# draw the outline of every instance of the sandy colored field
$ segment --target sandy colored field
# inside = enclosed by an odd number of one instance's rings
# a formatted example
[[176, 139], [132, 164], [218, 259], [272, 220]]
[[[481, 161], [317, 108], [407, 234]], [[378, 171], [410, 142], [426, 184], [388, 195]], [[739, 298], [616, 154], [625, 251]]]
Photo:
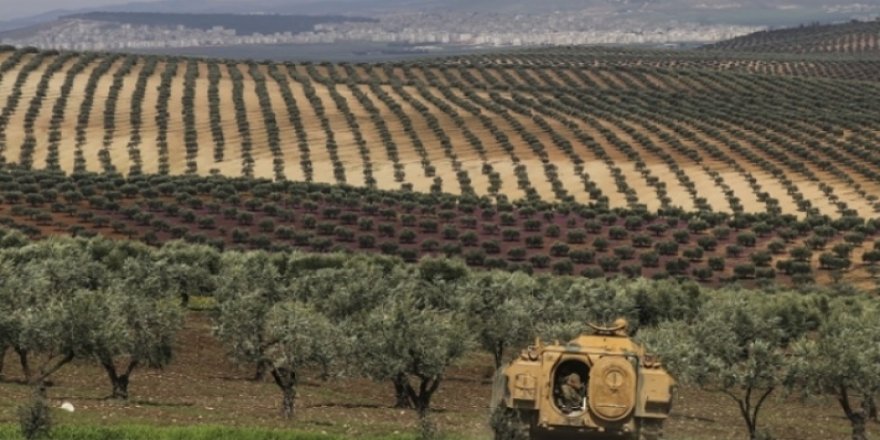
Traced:
[[251, 156], [254, 161], [254, 177], [273, 179], [275, 175], [273, 163], [274, 157], [268, 145], [268, 135], [266, 123], [257, 92], [257, 84], [252, 78], [249, 66], [239, 65], [238, 67], [243, 76], [243, 94], [252, 143]]
[[[475, 101], [470, 100], [460, 89], [454, 89], [450, 91], [460, 99], [480, 108], [483, 114], [490, 118], [495, 126], [507, 135], [514, 153], [526, 168], [529, 178], [534, 189], [540, 194], [546, 194], [553, 197], [552, 187], [546, 174], [541, 160], [528, 145], [523, 135], [515, 131], [512, 125], [505, 120], [501, 115]], [[526, 132], [537, 136], [539, 130], [531, 123]], [[482, 138], [484, 143], [495, 140], [487, 130]], [[487, 93], [480, 93], [476, 94], [484, 101], [492, 102]], [[516, 179], [515, 173], [511, 178]], [[513, 116], [513, 112], [508, 112]]]
[[[314, 182], [331, 183], [336, 182], [333, 172], [333, 167], [330, 159], [329, 152], [326, 147], [327, 136], [323, 130], [314, 108], [306, 96], [303, 84], [299, 83], [291, 78], [290, 85], [291, 91], [297, 103], [301, 116], [304, 129], [307, 134], [310, 150], [310, 155], [313, 166]], [[322, 103], [325, 107], [327, 103]]]
[[[778, 167], [789, 170], [787, 177], [793, 181], [800, 190], [806, 199], [811, 201], [813, 207], [819, 209], [821, 213], [832, 216], [836, 215], [837, 209], [819, 189], [818, 183], [809, 181], [807, 178], [791, 169], [783, 163], [778, 163], [767, 155], [762, 149], [746, 139], [738, 139], [740, 145], [750, 150], [754, 153], [764, 157], [769, 161], [775, 163]], [[742, 163], [751, 168], [756, 166], [750, 164], [746, 158], [741, 158]]]
[[[626, 182], [635, 192], [640, 201], [646, 205], [649, 210], [655, 210], [661, 207], [655, 189], [649, 185], [647, 181], [636, 168], [634, 163], [614, 146], [609, 140], [594, 127], [582, 119], [573, 117], [567, 119], [576, 123], [579, 129], [594, 139], [613, 161], [616, 167], [620, 168], [627, 177]], [[627, 206], [625, 195], [616, 191], [606, 193], [612, 206]], [[612, 186], [616, 188], [613, 176], [609, 171], [607, 184], [599, 187], [605, 191], [606, 187]]]
[[[62, 87], [66, 80], [66, 75], [67, 67], [60, 72], [54, 76], [50, 82], [46, 100], [44, 101], [38, 118], [35, 125], [35, 129], [38, 142], [33, 154], [33, 166], [36, 168], [45, 168], [47, 155], [50, 142], [50, 135], [49, 130], [53, 116], [53, 110], [61, 96]], [[61, 110], [66, 114], [71, 107], [71, 102], [76, 94], [75, 90], [77, 84], [77, 80], [82, 80], [94, 65], [92, 62], [83, 72], [85, 75], [81, 74], [74, 78], [73, 86], [64, 106]], [[64, 124], [69, 122], [71, 118], [65, 117], [58, 129], [63, 131]], [[68, 62], [68, 67], [76, 63], [76, 57]]]
[[[438, 121], [441, 126], [452, 127], [446, 133], [457, 155], [457, 159], [462, 163], [462, 169], [466, 171], [473, 187], [485, 192], [489, 185], [488, 177], [482, 173], [483, 160], [475, 148], [464, 136], [461, 130], [457, 129], [455, 123], [450, 116], [441, 110], [426, 97], [416, 90], [412, 90], [411, 95], [414, 99], [422, 103]], [[463, 109], [454, 107], [464, 119], [467, 112]], [[480, 137], [477, 132], [470, 131], [479, 137], [485, 146], [490, 140]], [[443, 177], [443, 184], [444, 188], [450, 185], [447, 181], [447, 177]], [[454, 180], [454, 186], [458, 184], [455, 174], [449, 177]], [[452, 160], [444, 155], [451, 168]], [[442, 95], [431, 93], [435, 98]], [[442, 147], [438, 144], [437, 148], [442, 152]]]
[[[678, 140], [685, 146], [699, 152], [705, 170], [710, 170], [718, 173], [723, 179], [725, 183], [733, 189], [741, 200], [745, 212], [763, 212], [765, 208], [752, 190], [745, 176], [719, 160], [714, 158], [709, 152], [702, 150], [696, 142], [683, 138]], [[724, 211], [730, 206], [724, 194], [716, 188], [714, 182], [707, 172], [694, 174], [687, 173], [693, 180], [699, 192], [715, 210]], [[796, 207], [791, 197], [771, 176], [764, 174], [764, 178], [760, 179], [762, 190], [779, 201], [780, 208], [787, 212], [796, 212]], [[668, 126], [658, 125], [661, 131], [670, 135], [671, 130]], [[761, 171], [751, 170], [752, 174], [756, 176]], [[674, 155], [674, 149], [668, 147], [667, 151]], [[657, 142], [663, 142], [658, 138], [649, 134]]]
[[[714, 210], [728, 211], [729, 203], [709, 173], [719, 173], [749, 213], [765, 209], [743, 173], [752, 173], [763, 191], [779, 201], [784, 212], [800, 214], [782, 182], [724, 144], [731, 141], [780, 167], [820, 212], [837, 216], [837, 208], [818, 187], [820, 181], [833, 186], [835, 195], [862, 216], [874, 216], [874, 202], [818, 163], [804, 163], [819, 182], [809, 182], [806, 175], [770, 158], [765, 142], [797, 162], [804, 159], [780, 143], [804, 143], [803, 139], [785, 134], [782, 118], [758, 122], [769, 134], [746, 126], [753, 116], [744, 111], [728, 119], [718, 115], [697, 119], [701, 107], [695, 103], [680, 108], [667, 101], [656, 119], [651, 116], [653, 99], [667, 99], [665, 92], [675, 92], [684, 99], [696, 99], [697, 94], [729, 92], [732, 87], [767, 98], [780, 93], [782, 109], [792, 110], [797, 104], [791, 97], [800, 82], [780, 85], [778, 78], [763, 76], [753, 79], [739, 74], [679, 74], [670, 60], [665, 69], [632, 71], [595, 61], [583, 61], [588, 67], [540, 67], [540, 63], [522, 62], [523, 67], [394, 67], [390, 72], [397, 80], [425, 82], [434, 77], [456, 99], [474, 106], [509, 138], [515, 154], [527, 170], [531, 184], [545, 200], [556, 199], [538, 156], [513, 126], [518, 125], [535, 138], [556, 166], [560, 182], [577, 201], [590, 202], [581, 177], [553, 140], [553, 131], [566, 139], [585, 163], [585, 172], [609, 198], [612, 207], [628, 204], [613, 182], [610, 166], [600, 161], [574, 136], [577, 129], [595, 139], [622, 171], [641, 202], [651, 209], [659, 207], [656, 192], [612, 140], [618, 139], [636, 150], [653, 175], [665, 183], [673, 205], [692, 210], [694, 203], [662, 156], [651, 152], [624, 129], [628, 126], [640, 133], [679, 164]], [[514, 199], [525, 196], [517, 183], [513, 161], [480, 119], [444, 96], [444, 91], [429, 85], [425, 97], [415, 86], [403, 86], [409, 98], [425, 106], [444, 132], [435, 134], [424, 117], [389, 85], [380, 85], [408, 115], [447, 193], [461, 192], [451, 160], [440, 144], [442, 136], [448, 136], [455, 154], [478, 194], [487, 194], [489, 181], [481, 168], [488, 162], [502, 178], [501, 192]], [[201, 61], [195, 87], [194, 111], [198, 150], [195, 156], [197, 173], [208, 174], [213, 168], [226, 175], [236, 176], [242, 173], [242, 138], [236, 119], [232, 83], [226, 64], [220, 66], [219, 111], [225, 144], [223, 161], [215, 162], [208, 96], [208, 65]], [[540, 100], [581, 99], [576, 95], [555, 98], [551, 91], [517, 90], [532, 101], [530, 111], [547, 122], [553, 130], [545, 133], [529, 115], [502, 108], [515, 121], [513, 125], [496, 112], [488, 91], [481, 90], [473, 103], [461, 89], [448, 84], [470, 85], [481, 86], [493, 83], [553, 87], [613, 90], [605, 108], [614, 114], [569, 112], [541, 107]], [[873, 171], [879, 167], [846, 150], [854, 147], [862, 151], [877, 138], [877, 123], [867, 118], [847, 120], [840, 116], [839, 131], [826, 131], [819, 141], [840, 153], [813, 152], [819, 160], [828, 160], [840, 171], [854, 177], [869, 196], [880, 191], [880, 185], [839, 160], [854, 160]], [[317, 99], [322, 103], [349, 184], [364, 185], [364, 158], [353, 130], [325, 84], [312, 79]], [[399, 189], [380, 129], [346, 84], [340, 83], [334, 89], [345, 101], [366, 146], [375, 178], [381, 189]], [[275, 178], [274, 155], [269, 147], [267, 124], [248, 65], [237, 66], [244, 79], [242, 91], [256, 177]], [[291, 79], [289, 85], [301, 118], [316, 182], [336, 183], [325, 131], [301, 84]], [[363, 82], [357, 86], [377, 108], [397, 148], [408, 182], [416, 191], [429, 191], [434, 178], [425, 176], [420, 156], [396, 115]], [[277, 128], [286, 178], [304, 180], [298, 138], [280, 88], [265, 66], [260, 66]], [[131, 100], [143, 63], [142, 59], [123, 80], [114, 116], [115, 130], [107, 147], [116, 169], [127, 173], [132, 165], [128, 145], [132, 138]], [[187, 155], [184, 142], [183, 91], [187, 66], [185, 61], [179, 64], [168, 101], [168, 171], [178, 175], [187, 171]], [[82, 146], [87, 170], [101, 171], [99, 156], [105, 134], [104, 110], [113, 76], [124, 62], [120, 58], [98, 82], [85, 129], [86, 139]], [[60, 127], [59, 160], [62, 170], [73, 171], [77, 122], [82, 106], [86, 83], [100, 60], [96, 60], [75, 78]], [[144, 173], [158, 172], [156, 112], [159, 86], [166, 64], [158, 62], [155, 74], [148, 79], [143, 102], [140, 151]], [[22, 98], [12, 113], [6, 132], [6, 159], [18, 161], [26, 134], [20, 127], [42, 73], [52, 61], [51, 56], [22, 83]], [[73, 60], [51, 78], [46, 99], [40, 105], [34, 131], [38, 143], [33, 157], [36, 168], [46, 164], [52, 110]], [[854, 97], [878, 91], [876, 86], [830, 80], [805, 83], [803, 92], [813, 100], [825, 96]], [[463, 126], [479, 138], [486, 154], [483, 158], [452, 119], [427, 98], [445, 101], [463, 119]], [[384, 66], [355, 66], [352, 76], [359, 81], [388, 80]], [[0, 81], [0, 104], [4, 104], [21, 69], [34, 55], [26, 55], [18, 67], [7, 72]], [[736, 160], [745, 170], [734, 169], [699, 146], [699, 141], [719, 146], [722, 154]], [[675, 150], [659, 133], [699, 152], [701, 159], [698, 163]], [[350, 76], [342, 67], [315, 66], [317, 79]], [[805, 131], [822, 129], [815, 114], [791, 125]], [[789, 69], [789, 75], [804, 66], [784, 62], [758, 64]], [[645, 109], [629, 116], [625, 107], [616, 107], [618, 100]], [[309, 75], [305, 66], [295, 66], [297, 73]], [[608, 139], [600, 133], [600, 127], [611, 131]], [[504, 99], [510, 99], [510, 92], [497, 90]], [[645, 125], [656, 127], [658, 134], [651, 133]], [[718, 61], [718, 69], [731, 68]], [[742, 67], [746, 61], [730, 62]]]
[[[133, 66], [131, 72], [125, 76], [115, 106], [115, 115], [114, 119], [115, 129], [109, 145], [107, 146], [110, 156], [111, 161], [117, 171], [124, 173], [128, 173], [132, 165], [127, 146], [130, 139], [131, 127], [131, 117], [130, 98], [134, 93], [136, 84], [139, 76], [144, 66], [143, 60], [139, 60], [138, 64]], [[100, 161], [97, 156], [95, 159], [100, 165]]]
[[227, 66], [222, 64], [219, 66], [220, 78], [218, 86], [219, 106], [221, 121], [221, 128], [224, 134], [224, 141], [223, 160], [219, 163], [215, 163], [214, 168], [218, 169], [223, 175], [240, 176], [242, 171], [241, 154], [241, 145], [242, 139], [239, 132], [236, 120], [236, 115], [235, 106], [233, 100], [233, 90], [232, 81], [227, 70]]
[[[397, 147], [398, 159], [403, 167], [405, 181], [413, 183], [413, 188], [422, 188], [422, 192], [426, 188], [430, 189], [430, 183], [421, 166], [415, 150], [414, 142], [410, 135], [406, 134], [402, 121], [369, 87], [361, 87], [361, 89], [373, 103], [379, 112]], [[374, 173], [392, 173], [392, 181], [390, 189], [399, 189], [402, 184], [393, 180], [393, 164], [386, 151], [379, 155], [374, 166]], [[386, 85], [380, 88], [387, 94], [391, 95], [394, 91]], [[415, 138], [422, 143], [421, 133], [415, 133]], [[380, 157], [385, 162], [379, 161]], [[380, 180], [379, 186], [383, 185]]]
[[0, 52], [0, 64], [2, 64], [7, 59], [12, 56], [14, 52], [10, 51], [2, 51], [4, 52]]
[[161, 83], [161, 78], [162, 74], [166, 68], [166, 64], [161, 62], [156, 65], [155, 74], [147, 80], [144, 99], [141, 108], [142, 113], [141, 118], [141, 143], [136, 147], [139, 151], [140, 156], [142, 160], [142, 172], [152, 174], [158, 172], [158, 152], [156, 147], [158, 126], [156, 119], [159, 94], [158, 88]]
[[198, 150], [195, 156], [197, 171], [201, 174], [208, 172], [215, 167], [214, 158], [214, 151], [215, 145], [211, 131], [210, 116], [210, 107], [208, 95], [209, 85], [210, 82], [208, 72], [207, 65], [203, 63], [199, 63], [198, 71], [199, 73], [195, 81], [194, 106], [194, 116], [196, 129], [199, 135]]
[[[27, 54], [20, 59], [15, 67], [5, 72], [0, 80], [0, 93], [3, 96], [7, 96], [12, 89], [17, 78], [20, 68], [28, 63], [34, 55], [30, 54]], [[0, 105], [5, 105], [5, 100], [1, 100]]]
[[[518, 186], [515, 171], [515, 167], [509, 155], [500, 145], [497, 140], [478, 118], [454, 102], [448, 102], [453, 109], [457, 112], [462, 119], [464, 124], [473, 134], [479, 138], [485, 151], [488, 163], [492, 165], [494, 171], [500, 174], [501, 181], [500, 192], [507, 195], [512, 198], [524, 197], [524, 193]], [[443, 94], [434, 89], [430, 94], [438, 98], [443, 98]], [[481, 173], [481, 170], [475, 170], [475, 172]], [[459, 99], [466, 100], [461, 97], [457, 95]]]
[[[30, 73], [21, 88], [21, 97], [13, 111], [12, 116], [8, 122], [7, 127], [21, 127], [18, 129], [6, 129], [6, 140], [7, 144], [3, 155], [8, 161], [15, 162], [19, 161], [21, 156], [21, 148], [27, 134], [23, 128], [24, 127], [25, 115], [30, 107], [32, 98], [36, 95], [37, 88], [48, 68], [54, 60], [54, 58], [47, 58], [38, 68]], [[57, 90], [53, 95], [49, 95], [51, 89], [47, 89], [47, 97], [43, 99], [41, 108], [45, 107], [49, 107], [46, 113], [51, 111], [52, 96], [57, 96]], [[63, 77], [64, 68], [52, 76]], [[36, 136], [39, 132], [39, 127], [35, 125], [32, 135]]]
[[[34, 124], [35, 135], [38, 139], [38, 143], [48, 142], [48, 130], [52, 116], [52, 109], [61, 94], [62, 85], [64, 84], [67, 70], [77, 63], [79, 57], [73, 57], [66, 62], [60, 71], [56, 73], [49, 79], [40, 110]], [[27, 105], [30, 105], [31, 96], [26, 96]], [[40, 138], [45, 137], [45, 140]]]
[[115, 72], [120, 68], [124, 62], [124, 58], [120, 58], [111, 67], [107, 72], [100, 77], [92, 95], [92, 105], [89, 114], [88, 124], [84, 125], [85, 131], [85, 141], [77, 149], [82, 152], [85, 163], [85, 170], [99, 172], [103, 170], [98, 159], [97, 153], [102, 145], [104, 134], [104, 106], [106, 102]]
[[660, 158], [646, 148], [640, 148], [640, 143], [620, 127], [613, 123], [607, 120], [597, 118], [598, 123], [603, 127], [632, 148], [638, 151], [640, 156], [653, 176], [657, 177], [660, 181], [665, 183], [672, 206], [680, 206], [689, 211], [695, 208], [692, 198], [670, 167]]
[[[378, 128], [367, 111], [358, 100], [349, 86], [345, 85], [339, 85], [335, 89], [345, 100], [356, 120], [369, 153], [373, 176], [376, 180], [377, 187], [381, 189], [398, 189], [401, 185], [394, 180], [394, 170]], [[401, 131], [391, 133], [392, 139], [404, 141], [406, 137]], [[386, 124], [393, 116], [386, 113], [382, 119]], [[364, 86], [356, 86], [364, 94], [368, 87]], [[380, 100], [371, 98], [374, 106]]]
[[[590, 197], [586, 191], [580, 177], [575, 173], [574, 165], [569, 159], [557, 146], [553, 141], [551, 134], [541, 129], [532, 119], [512, 110], [507, 110], [509, 114], [541, 143], [548, 156], [550, 162], [556, 165], [557, 177], [562, 184], [564, 189], [579, 203], [589, 203]], [[549, 119], [545, 121], [556, 131], [562, 129], [562, 125], [555, 120]], [[543, 171], [543, 163], [539, 166], [535, 165], [534, 172]], [[534, 152], [529, 148], [529, 152], [534, 160], [540, 160]], [[483, 95], [484, 100], [492, 101], [488, 95]], [[504, 99], [513, 100], [505, 94]]]
[[[300, 162], [301, 158], [299, 150], [297, 146], [297, 138], [294, 127], [290, 122], [290, 118], [286, 104], [282, 96], [280, 88], [278, 84], [269, 74], [265, 66], [259, 66], [259, 70], [265, 78], [265, 86], [268, 93], [278, 132], [279, 145], [284, 163], [284, 172], [285, 178], [292, 180], [303, 181], [305, 178]], [[274, 155], [270, 154], [272, 158], [274, 168]]]
[[167, 131], [168, 153], [168, 162], [169, 172], [173, 174], [182, 174], [186, 172], [184, 134], [183, 107], [182, 103], [184, 84], [184, 77], [186, 69], [185, 63], [178, 63], [176, 74], [171, 82], [170, 93], [168, 101], [168, 114]]
[[[364, 170], [367, 161], [363, 158], [357, 140], [357, 135], [368, 144], [377, 142], [370, 132], [371, 122], [365, 118], [365, 112], [356, 110], [357, 101], [350, 94], [342, 90], [345, 86], [341, 85], [334, 86], [332, 92], [327, 86], [315, 83], [316, 92], [325, 104], [331, 127], [334, 127], [334, 134], [338, 148], [339, 160], [346, 164], [345, 174], [347, 179], [354, 184], [361, 185], [366, 185]], [[341, 96], [345, 102], [339, 105], [330, 93], [335, 93], [337, 98]], [[354, 119], [355, 125], [351, 124], [346, 114]]]
[[[94, 62], [75, 78], [64, 112], [64, 118], [59, 128], [62, 134], [61, 139], [57, 147], [60, 168], [66, 171], [73, 171], [74, 161], [74, 153], [76, 146], [76, 138], [77, 116], [80, 112], [84, 100], [86, 96], [85, 89], [90, 77], [92, 76], [100, 61]], [[45, 166], [45, 158], [48, 154], [48, 145], [45, 154], [35, 155], [34, 166], [37, 167]], [[36, 151], [38, 154], [45, 149], [37, 147]]]
[[[401, 97], [390, 95], [396, 100], [406, 114], [411, 118], [414, 129], [418, 132], [429, 134], [422, 138], [423, 146], [429, 159], [436, 169], [436, 175], [443, 180], [443, 191], [455, 194], [461, 193], [457, 178], [449, 160], [443, 152], [440, 137], [431, 130], [425, 117], [420, 113], [408, 102]], [[430, 113], [439, 119], [443, 116], [441, 112], [420, 98], [416, 88], [407, 86], [402, 89], [415, 101], [420, 102], [433, 111]], [[421, 158], [417, 154], [413, 158], [413, 165], [421, 167]], [[461, 149], [465, 144], [454, 146]]]
[[[703, 197], [714, 211], [724, 211], [730, 208], [729, 204], [721, 190], [707, 170], [711, 170], [701, 154], [702, 163], [697, 163], [677, 151], [649, 130], [645, 130], [641, 133], [648, 138], [653, 144], [663, 149], [675, 162], [685, 169], [685, 174], [694, 184], [697, 191], [697, 197]], [[759, 201], [743, 179], [741, 185], [735, 189], [742, 202], [743, 208], [746, 212], [760, 212], [765, 210], [765, 206]], [[669, 179], [678, 179], [665, 162], [662, 163], [668, 173], [670, 173]], [[635, 143], [634, 145], [641, 150], [643, 156], [648, 153]], [[725, 178], [725, 184], [733, 187]]]
[[[575, 153], [584, 161], [584, 171], [603, 193], [609, 198], [609, 202], [612, 207], [623, 207], [627, 206], [624, 195], [618, 191], [617, 187], [610, 169], [605, 162], [601, 160], [588, 148], [577, 140], [574, 129], [570, 128], [559, 122], [554, 118], [548, 117], [544, 118], [552, 124], [559, 124], [556, 128], [564, 136], [570, 140]], [[541, 109], [533, 107], [533, 111], [537, 114], [542, 114]]]
[[406, 80], [410, 80], [419, 81], [428, 84], [427, 76], [425, 74], [422, 68], [418, 66], [408, 68], [409, 75], [401, 75], [401, 79]]
[[[327, 87], [313, 80], [312, 84], [316, 95], [323, 105], [325, 114], [337, 146], [337, 156], [340, 162], [353, 165], [346, 167], [346, 181], [351, 184], [361, 186], [365, 183], [363, 172], [364, 162], [360, 155], [355, 139], [352, 128], [332, 97]], [[320, 128], [320, 123], [316, 122]], [[332, 162], [330, 168], [332, 169]]]

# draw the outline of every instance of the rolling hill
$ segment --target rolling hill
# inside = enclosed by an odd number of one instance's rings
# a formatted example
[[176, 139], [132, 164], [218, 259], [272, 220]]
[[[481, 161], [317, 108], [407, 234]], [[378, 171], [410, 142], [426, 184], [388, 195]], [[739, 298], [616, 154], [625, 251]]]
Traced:
[[844, 24], [817, 24], [777, 30], [758, 32], [707, 46], [706, 49], [715, 50], [747, 52], [809, 54], [852, 54], [861, 56], [880, 57], [880, 20], [864, 22], [855, 21]]
[[[462, 255], [473, 265], [600, 275], [621, 272], [651, 276], [692, 274], [708, 281], [761, 276], [798, 278], [803, 265], [828, 269], [874, 258], [875, 217], [880, 208], [880, 159], [875, 150], [880, 137], [880, 86], [875, 63], [856, 60], [720, 55], [713, 53], [561, 48], [383, 64], [285, 64], [6, 49], [0, 56], [0, 157], [20, 174], [5, 177], [3, 222], [36, 233], [98, 233], [156, 241], [178, 238], [227, 246], [361, 250], [399, 254], [410, 260], [424, 254]], [[261, 182], [299, 181], [309, 186], [280, 186], [275, 208], [268, 208]], [[362, 187], [366, 191], [327, 197], [332, 188]], [[455, 219], [462, 232], [441, 230], [438, 223]], [[720, 272], [703, 270], [714, 257], [721, 258]], [[227, 178], [233, 194], [211, 192]], [[508, 214], [485, 213], [498, 200]], [[385, 201], [386, 209], [363, 205], [370, 200]], [[168, 185], [157, 205], [155, 186]], [[46, 170], [35, 182], [27, 170]], [[609, 245], [624, 239], [626, 252]], [[58, 203], [59, 194], [79, 195]], [[69, 183], [58, 171], [75, 175]], [[603, 245], [592, 237], [612, 238]], [[431, 196], [414, 201], [412, 193]]]
[[[693, 59], [666, 58], [657, 69], [611, 55], [525, 53], [496, 58], [461, 58], [410, 64], [365, 65], [224, 63], [220, 61], [116, 55], [8, 51], [0, 55], [0, 99], [3, 103], [0, 148], [4, 161], [38, 169], [132, 173], [190, 174], [262, 177], [428, 192], [434, 187], [451, 194], [497, 195], [550, 201], [601, 202], [613, 207], [708, 209], [724, 212], [767, 212], [838, 215], [849, 212], [868, 218], [875, 212], [880, 160], [874, 154], [880, 83], [743, 73], [734, 61], [701, 60], [695, 64], [717, 69], [692, 69]], [[831, 71], [821, 63], [804, 66], [779, 64], [779, 69]], [[751, 61], [751, 69], [761, 70], [761, 61]]]

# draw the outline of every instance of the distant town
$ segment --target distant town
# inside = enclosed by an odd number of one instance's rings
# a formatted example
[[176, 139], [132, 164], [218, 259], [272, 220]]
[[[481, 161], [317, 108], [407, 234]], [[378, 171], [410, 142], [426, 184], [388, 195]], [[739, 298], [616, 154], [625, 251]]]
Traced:
[[17, 46], [30, 46], [46, 49], [73, 50], [109, 50], [187, 48], [229, 46], [363, 42], [433, 46], [438, 45], [508, 47], [554, 45], [607, 44], [654, 44], [709, 43], [759, 31], [761, 27], [733, 25], [706, 25], [684, 22], [674, 22], [645, 24], [633, 19], [593, 15], [586, 12], [580, 13], [556, 13], [532, 15], [515, 15], [464, 13], [405, 13], [384, 15], [374, 22], [362, 21], [318, 23], [307, 31], [244, 34], [219, 25], [208, 28], [198, 28], [181, 25], [169, 26], [143, 25], [76, 18], [65, 18], [28, 32], [0, 34], [0, 43]]

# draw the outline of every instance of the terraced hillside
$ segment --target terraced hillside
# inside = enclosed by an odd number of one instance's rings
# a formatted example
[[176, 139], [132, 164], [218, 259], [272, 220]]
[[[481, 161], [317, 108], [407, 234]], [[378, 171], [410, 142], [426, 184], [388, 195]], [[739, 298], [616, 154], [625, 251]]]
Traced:
[[724, 49], [683, 51], [679, 50], [654, 50], [606, 47], [556, 47], [464, 56], [446, 59], [446, 63], [461, 64], [482, 64], [488, 66], [504, 65], [509, 66], [523, 65], [547, 68], [584, 68], [689, 69], [703, 69], [784, 76], [815, 77], [839, 79], [880, 81], [880, 59], [862, 54], [814, 54], [758, 53]]
[[706, 47], [710, 49], [770, 53], [825, 54], [854, 54], [880, 57], [880, 19], [869, 22], [852, 22], [844, 24], [811, 25], [785, 29], [759, 32], [720, 42]]
[[748, 74], [737, 71], [697, 69], [666, 60], [666, 67], [630, 66], [608, 63], [546, 62], [547, 55], [523, 52], [516, 63], [453, 59], [413, 64], [356, 65], [243, 63], [118, 55], [104, 55], [7, 50], [0, 55], [0, 153], [4, 161], [38, 169], [106, 172], [248, 176], [429, 192], [498, 196], [515, 199], [592, 203], [613, 208], [680, 208], [684, 210], [873, 216], [878, 209], [880, 160], [875, 147], [880, 137], [880, 83]]

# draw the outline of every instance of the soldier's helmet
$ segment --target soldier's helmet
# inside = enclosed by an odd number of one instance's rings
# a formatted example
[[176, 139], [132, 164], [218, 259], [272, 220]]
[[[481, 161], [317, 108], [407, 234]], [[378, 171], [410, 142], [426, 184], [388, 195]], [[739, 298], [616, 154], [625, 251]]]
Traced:
[[615, 333], [621, 335], [627, 335], [628, 329], [628, 321], [623, 318], [617, 318], [613, 323], [613, 328]]

